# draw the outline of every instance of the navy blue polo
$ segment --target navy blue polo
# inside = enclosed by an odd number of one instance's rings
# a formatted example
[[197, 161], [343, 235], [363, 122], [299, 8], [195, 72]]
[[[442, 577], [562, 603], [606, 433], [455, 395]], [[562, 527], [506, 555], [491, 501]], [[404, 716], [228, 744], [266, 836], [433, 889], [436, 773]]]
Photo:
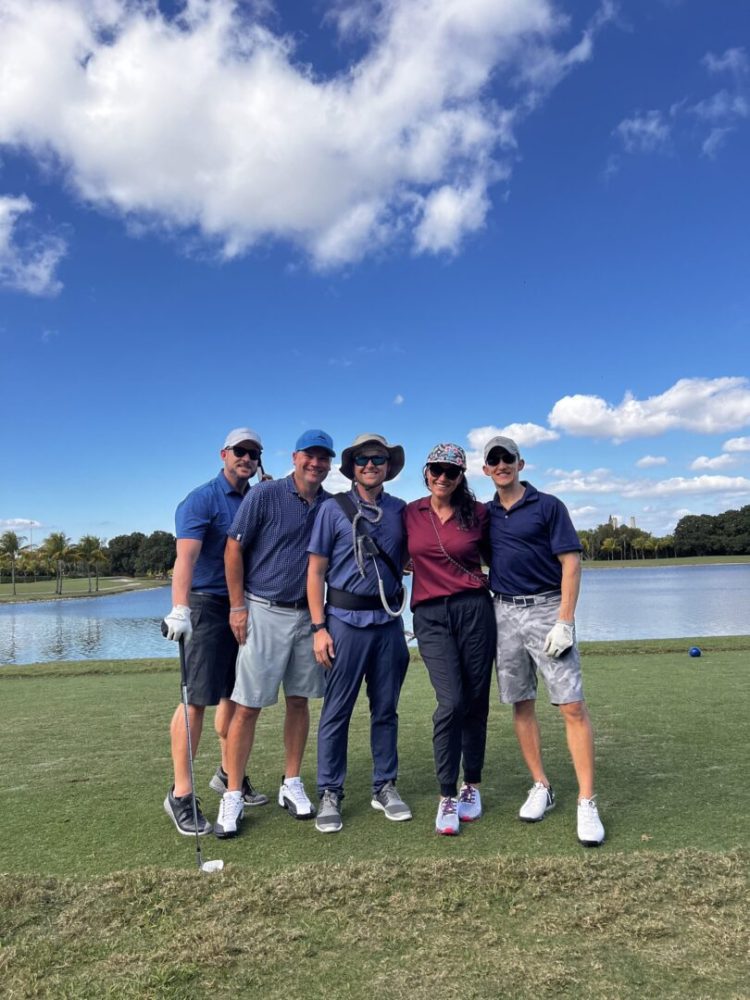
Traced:
[[228, 594], [224, 568], [224, 552], [227, 533], [242, 502], [244, 496], [230, 484], [222, 470], [217, 477], [191, 491], [178, 505], [175, 516], [176, 538], [201, 541], [202, 545], [192, 576], [192, 589], [223, 596]]
[[[361, 576], [354, 556], [352, 524], [335, 500], [331, 499], [322, 504], [316, 518], [308, 552], [325, 557], [329, 560], [326, 581], [332, 587], [362, 596], [379, 595], [378, 580], [372, 558], [366, 555], [364, 559], [365, 577]], [[358, 531], [370, 534], [398, 569], [404, 564], [404, 535], [402, 513], [405, 501], [382, 492], [377, 501], [378, 507], [382, 509], [382, 518], [377, 525], [363, 523], [368, 514], [358, 522]], [[355, 627], [364, 627], [374, 624], [382, 625], [392, 620], [384, 610], [353, 611], [328, 606], [326, 612]], [[395, 578], [382, 558], [375, 556], [387, 597], [393, 595], [400, 589], [401, 580]], [[359, 496], [354, 489], [348, 494], [357, 505]]]
[[321, 488], [310, 503], [299, 493], [292, 475], [280, 480], [262, 482], [249, 491], [241, 505], [228, 532], [230, 536], [240, 542], [243, 550], [245, 575], [244, 584], [245, 591], [266, 599], [287, 602], [299, 601], [306, 597], [307, 550], [316, 514], [322, 503], [331, 495]]
[[561, 588], [562, 568], [557, 556], [570, 552], [580, 552], [582, 547], [566, 507], [557, 497], [536, 490], [530, 483], [522, 481], [525, 491], [523, 497], [507, 511], [496, 497], [487, 503], [490, 520], [489, 531], [491, 548], [490, 587], [496, 593], [515, 596], [529, 596]]

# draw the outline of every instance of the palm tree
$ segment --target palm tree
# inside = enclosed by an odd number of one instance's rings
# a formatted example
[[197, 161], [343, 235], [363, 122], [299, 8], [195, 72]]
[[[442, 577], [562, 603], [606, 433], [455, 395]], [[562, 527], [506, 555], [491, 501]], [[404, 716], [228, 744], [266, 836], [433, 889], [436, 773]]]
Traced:
[[56, 571], [56, 595], [62, 594], [62, 584], [64, 572], [64, 561], [71, 555], [72, 549], [70, 538], [62, 532], [52, 532], [40, 547], [50, 562], [54, 563]]
[[12, 591], [13, 596], [16, 596], [16, 560], [23, 547], [22, 543], [25, 542], [25, 538], [18, 535], [15, 531], [9, 530], [4, 533], [0, 539], [0, 553], [8, 557], [11, 569]]
[[[88, 578], [88, 592], [92, 592], [92, 586], [91, 573], [92, 565], [96, 565], [99, 554], [102, 554], [102, 543], [100, 539], [92, 535], [83, 535], [79, 541], [75, 549], [78, 559], [85, 564]], [[97, 568], [97, 591], [98, 589], [98, 566]]]
[[609, 556], [610, 560], [612, 559], [617, 543], [613, 537], [609, 537], [604, 539], [601, 546], [601, 552], [606, 552]]

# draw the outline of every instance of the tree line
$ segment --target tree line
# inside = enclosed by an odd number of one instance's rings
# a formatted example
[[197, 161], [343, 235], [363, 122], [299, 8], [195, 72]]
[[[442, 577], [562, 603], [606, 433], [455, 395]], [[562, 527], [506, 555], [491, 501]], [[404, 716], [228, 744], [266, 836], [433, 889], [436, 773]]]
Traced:
[[673, 533], [660, 537], [640, 529], [621, 525], [615, 527], [610, 521], [592, 529], [580, 530], [578, 534], [583, 548], [583, 559], [646, 559], [667, 556], [683, 557], [721, 555], [750, 555], [750, 504], [738, 510], [730, 510], [718, 515], [687, 515], [679, 520]]
[[[25, 538], [14, 531], [6, 531], [0, 538], [0, 584], [4, 573], [8, 573], [15, 596], [17, 580], [55, 579], [55, 594], [62, 594], [64, 576], [87, 576], [89, 592], [99, 591], [99, 576], [155, 576], [167, 579], [176, 557], [175, 535], [164, 531], [155, 531], [149, 535], [139, 532], [115, 536], [108, 541], [92, 535], [85, 535], [75, 544], [62, 532], [53, 532], [36, 549], [28, 546]], [[678, 522], [673, 533], [659, 538], [643, 530], [609, 522], [578, 532], [585, 559], [647, 559], [666, 556], [750, 555], [750, 505], [716, 515], [687, 515]]]
[[15, 596], [17, 580], [21, 579], [25, 582], [55, 578], [55, 594], [62, 594], [64, 576], [88, 576], [88, 592], [99, 591], [99, 576], [153, 576], [167, 579], [176, 557], [176, 543], [174, 534], [163, 531], [156, 531], [149, 535], [139, 532], [116, 536], [108, 541], [93, 535], [84, 535], [76, 544], [63, 532], [52, 532], [39, 547], [32, 548], [26, 544], [26, 539], [13, 531], [6, 531], [0, 538], [0, 583], [4, 572], [8, 574]]

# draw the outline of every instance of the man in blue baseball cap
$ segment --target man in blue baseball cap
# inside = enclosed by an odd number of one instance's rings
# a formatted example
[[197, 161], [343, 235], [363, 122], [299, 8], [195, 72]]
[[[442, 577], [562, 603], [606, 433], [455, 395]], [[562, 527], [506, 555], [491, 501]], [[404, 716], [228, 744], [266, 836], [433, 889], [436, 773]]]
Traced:
[[324, 671], [315, 659], [311, 637], [311, 622], [306, 593], [307, 551], [317, 510], [329, 494], [322, 487], [336, 453], [330, 436], [320, 429], [306, 430], [298, 439], [292, 454], [293, 472], [284, 479], [258, 484], [243, 501], [228, 533], [224, 562], [230, 602], [229, 624], [239, 645], [235, 686], [230, 699], [236, 704], [227, 739], [227, 787], [213, 831], [221, 838], [235, 836], [244, 813], [242, 784], [260, 710], [277, 702], [279, 689], [283, 681], [286, 707], [284, 730], [285, 766], [277, 802], [298, 820], [312, 819], [316, 813], [301, 781], [301, 766], [309, 729], [309, 699], [323, 697]]

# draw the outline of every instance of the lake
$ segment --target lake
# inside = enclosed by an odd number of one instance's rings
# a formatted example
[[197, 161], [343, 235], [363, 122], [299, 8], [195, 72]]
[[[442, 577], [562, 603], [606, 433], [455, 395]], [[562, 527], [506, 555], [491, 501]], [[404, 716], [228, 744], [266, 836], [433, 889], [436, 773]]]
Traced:
[[[609, 640], [750, 634], [750, 564], [585, 570], [577, 617], [577, 631], [580, 640]], [[125, 659], [176, 656], [176, 646], [160, 635], [160, 621], [172, 606], [169, 587], [88, 599], [76, 599], [0, 606], [0, 665], [66, 660]], [[412, 621], [407, 615], [404, 622], [409, 629]]]

